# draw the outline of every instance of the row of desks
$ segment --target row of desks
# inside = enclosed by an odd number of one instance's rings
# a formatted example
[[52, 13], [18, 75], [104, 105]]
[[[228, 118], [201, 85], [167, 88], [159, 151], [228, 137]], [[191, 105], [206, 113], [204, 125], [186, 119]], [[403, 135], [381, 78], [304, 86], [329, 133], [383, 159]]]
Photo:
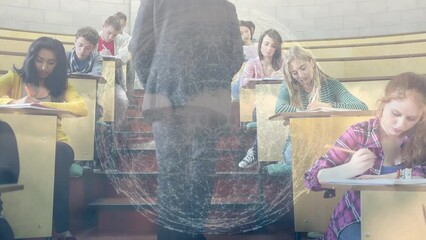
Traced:
[[[4, 214], [11, 225], [17, 238], [31, 238], [50, 237], [52, 233], [53, 199], [54, 172], [57, 118], [59, 113], [17, 109], [13, 111], [0, 109], [0, 120], [7, 122], [12, 128], [16, 135], [20, 161], [20, 169], [19, 186], [25, 186], [24, 190], [11, 192], [2, 195]], [[104, 115], [101, 121], [110, 122], [114, 121], [115, 73], [115, 61], [108, 61], [104, 62], [104, 71], [103, 78], [83, 75], [71, 75], [69, 80], [85, 101], [88, 109], [88, 116], [79, 118], [67, 117], [62, 117], [62, 127], [69, 137], [69, 142], [75, 153], [75, 160], [93, 160], [94, 155], [96, 110], [97, 100], [104, 110]], [[2, 186], [0, 189], [7, 190], [6, 186]]]
[[[332, 184], [327, 187], [336, 189], [336, 197], [324, 199], [324, 192], [311, 192], [306, 189], [303, 181], [304, 173], [313, 165], [316, 160], [328, 150], [323, 147], [327, 144], [332, 144], [350, 125], [374, 117], [374, 111], [333, 112], [285, 113], [270, 118], [274, 113], [275, 104], [279, 91], [279, 84], [264, 83], [260, 81], [256, 83], [254, 89], [245, 89], [246, 93], [252, 92], [250, 103], [244, 102], [246, 96], [240, 95], [240, 109], [251, 108], [255, 103], [257, 112], [257, 130], [259, 161], [281, 161], [283, 145], [289, 132], [292, 137], [293, 157], [292, 176], [295, 232], [308, 232], [312, 231], [325, 232], [333, 210], [346, 190], [361, 190], [362, 212], [362, 239], [393, 239], [397, 236], [406, 239], [422, 239], [426, 234], [426, 179], [423, 184], [411, 185], [383, 185], [379, 183], [368, 186], [352, 184]], [[372, 98], [379, 98], [368, 92], [362, 94], [369, 94], [372, 102]], [[282, 125], [286, 121], [291, 124]], [[352, 86], [359, 88], [356, 84]]]

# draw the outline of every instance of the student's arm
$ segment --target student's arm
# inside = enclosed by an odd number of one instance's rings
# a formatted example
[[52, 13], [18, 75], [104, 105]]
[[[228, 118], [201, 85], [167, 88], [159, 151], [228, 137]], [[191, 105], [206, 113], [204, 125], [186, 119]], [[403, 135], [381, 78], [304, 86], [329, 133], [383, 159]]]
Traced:
[[355, 109], [360, 110], [368, 110], [368, 109], [367, 105], [354, 96], [344, 87], [342, 83], [336, 80], [329, 80], [329, 83], [332, 89], [334, 98], [334, 102], [331, 102], [332, 107], [337, 108]]
[[154, 28], [154, 0], [141, 0], [140, 5], [135, 23], [134, 32], [133, 32], [129, 47], [134, 65], [135, 70], [138, 75], [139, 79], [145, 88], [149, 76], [152, 62], [155, 51]]
[[68, 87], [65, 93], [64, 98], [64, 102], [40, 102], [41, 105], [52, 108], [64, 110], [68, 111], [78, 116], [79, 117], [87, 116], [88, 112], [88, 110], [86, 105], [83, 99], [74, 88], [71, 84], [68, 84]]
[[323, 156], [318, 159], [315, 163], [305, 174], [305, 186], [309, 189], [315, 191], [323, 190], [320, 185], [333, 179], [352, 178], [362, 174], [369, 170], [374, 164], [376, 157], [371, 151], [363, 147], [364, 138], [363, 131], [360, 124], [356, 124], [351, 127], [335, 142], [334, 146], [352, 150], [357, 152], [353, 154], [334, 148], [330, 150]]
[[290, 105], [290, 98], [288, 90], [287, 84], [283, 81], [280, 88], [280, 92], [278, 97], [275, 109], [275, 113], [288, 112], [296, 112], [297, 110], [297, 108], [293, 106]]
[[98, 75], [102, 75], [103, 67], [103, 58], [99, 53], [95, 52], [93, 61], [94, 61], [91, 71], [90, 70], [89, 74]]
[[10, 104], [13, 100], [18, 99], [22, 96], [20, 96], [21, 92], [20, 87], [22, 86], [20, 83], [20, 78], [17, 72], [13, 71], [9, 71], [9, 72], [5, 74], [0, 77], [0, 105]]
[[248, 83], [248, 78], [255, 78], [256, 76], [256, 59], [251, 59], [246, 62], [244, 69], [240, 78], [240, 85], [241, 87], [245, 87]]
[[116, 57], [120, 58], [122, 62], [123, 66], [124, 65], [128, 62], [129, 58], [129, 48], [128, 50], [129, 43], [127, 39], [121, 34], [118, 34], [116, 40]]

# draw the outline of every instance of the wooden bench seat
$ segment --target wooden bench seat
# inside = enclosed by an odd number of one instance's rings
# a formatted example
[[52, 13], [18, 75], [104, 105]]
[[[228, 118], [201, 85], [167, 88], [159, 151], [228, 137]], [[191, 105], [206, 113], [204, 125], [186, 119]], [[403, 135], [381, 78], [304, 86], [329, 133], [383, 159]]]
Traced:
[[284, 42], [284, 46], [287, 47], [296, 45], [300, 45], [304, 47], [310, 48], [327, 47], [333, 47], [345, 45], [358, 45], [363, 44], [367, 45], [376, 44], [380, 44], [394, 42], [403, 41], [418, 40], [422, 40], [426, 39], [426, 32], [417, 32], [415, 33], [411, 33], [390, 35], [370, 36], [365, 37], [345, 38], [326, 39], [306, 40], [302, 40], [291, 42]]
[[411, 54], [426, 53], [426, 39], [422, 40], [410, 41], [405, 41], [389, 43], [384, 43], [369, 45], [362, 45], [340, 46], [335, 46], [316, 48], [309, 48], [316, 58], [324, 59], [331, 58], [338, 58], [361, 57], [370, 57], [377, 56], [388, 57], [396, 55]]
[[[2, 38], [0, 35], [0, 51], [9, 52], [13, 52], [22, 53], [26, 54], [31, 44], [34, 40], [35, 39], [22, 39]], [[72, 42], [62, 42], [66, 51], [70, 50], [74, 47], [74, 43]]]
[[66, 43], [66, 42], [70, 43], [74, 42], [76, 36], [69, 34], [48, 33], [44, 32], [38, 32], [23, 30], [0, 28], [0, 37], [5, 37], [19, 39], [25, 39], [34, 40], [40, 37], [45, 36], [54, 38]]
[[424, 53], [418, 54], [398, 55], [390, 57], [386, 57], [380, 56], [376, 57], [354, 58], [317, 59], [324, 72], [333, 77], [338, 79], [343, 78], [358, 78], [380, 76], [391, 76], [397, 75], [403, 72], [411, 71], [420, 74], [426, 74], [426, 68], [424, 68], [426, 62], [426, 54]]

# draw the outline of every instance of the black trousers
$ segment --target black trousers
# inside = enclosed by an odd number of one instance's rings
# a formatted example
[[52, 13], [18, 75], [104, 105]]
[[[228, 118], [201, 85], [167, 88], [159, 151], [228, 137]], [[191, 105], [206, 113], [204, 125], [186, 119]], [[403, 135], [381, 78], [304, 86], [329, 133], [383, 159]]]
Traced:
[[69, 230], [69, 191], [70, 179], [69, 170], [71, 165], [74, 160], [74, 152], [72, 148], [67, 144], [63, 142], [56, 142], [55, 167], [54, 194], [53, 219], [56, 232], [59, 233]]
[[202, 234], [205, 229], [205, 224], [208, 217], [214, 185], [216, 160], [217, 156], [216, 147], [217, 138], [219, 131], [201, 124], [192, 122], [190, 118], [181, 114], [171, 114], [173, 115], [153, 123], [153, 130], [156, 146], [156, 152], [159, 165], [158, 186], [158, 227], [157, 240], [166, 240], [206, 239]]
[[[18, 151], [16, 138], [14, 133], [11, 127], [6, 122], [0, 121], [0, 184], [9, 184], [18, 182], [19, 172], [19, 155]], [[14, 234], [12, 229], [8, 222], [1, 215], [3, 209], [2, 205], [1, 194], [0, 195], [0, 239], [5, 240], [14, 240]]]
[[11, 127], [5, 122], [0, 121], [0, 184], [6, 184], [15, 183], [18, 181], [19, 171], [19, 157], [16, 138], [14, 133]]

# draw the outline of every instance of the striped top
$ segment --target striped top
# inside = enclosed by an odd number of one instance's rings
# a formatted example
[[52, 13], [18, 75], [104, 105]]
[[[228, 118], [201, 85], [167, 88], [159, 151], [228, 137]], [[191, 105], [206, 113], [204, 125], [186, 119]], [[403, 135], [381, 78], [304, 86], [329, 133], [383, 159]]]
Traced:
[[[337, 108], [341, 108], [363, 110], [368, 110], [367, 105], [354, 96], [344, 87], [342, 83], [334, 79], [326, 78], [321, 87], [320, 96], [321, 102], [327, 103], [331, 103], [332, 107]], [[287, 84], [284, 81], [281, 86], [280, 93], [276, 104], [275, 113], [286, 112], [296, 112], [298, 109], [290, 104], [290, 97]], [[301, 102], [304, 108], [298, 110], [306, 110], [309, 103], [309, 93], [303, 92], [305, 91], [300, 91]]]

